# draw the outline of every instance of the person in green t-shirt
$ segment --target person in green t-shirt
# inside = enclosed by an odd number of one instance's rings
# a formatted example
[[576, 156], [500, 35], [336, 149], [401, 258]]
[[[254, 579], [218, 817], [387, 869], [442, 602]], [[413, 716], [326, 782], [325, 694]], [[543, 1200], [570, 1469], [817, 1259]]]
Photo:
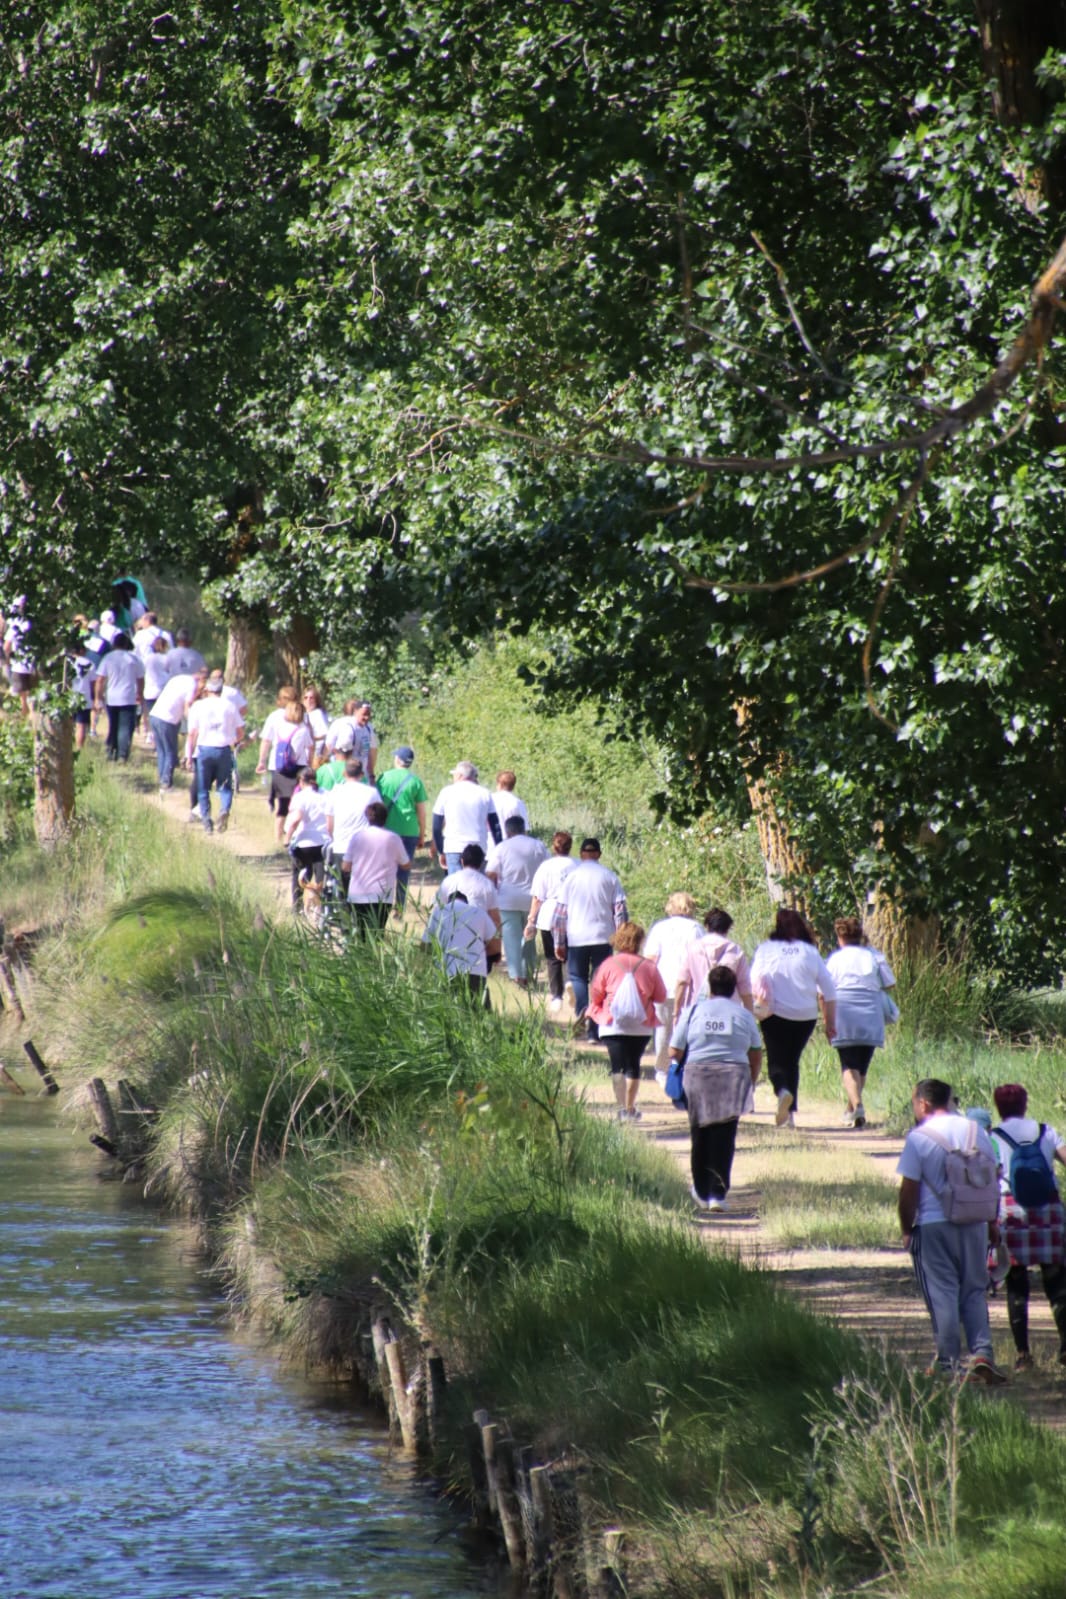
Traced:
[[[393, 751], [394, 768], [377, 779], [377, 787], [388, 809], [385, 827], [399, 836], [407, 849], [408, 859], [412, 861], [416, 850], [424, 845], [426, 838], [426, 809], [428, 794], [422, 780], [411, 770], [415, 757], [414, 749], [402, 745]], [[397, 895], [394, 914], [402, 916], [407, 893], [409, 872], [400, 872], [397, 879]]]

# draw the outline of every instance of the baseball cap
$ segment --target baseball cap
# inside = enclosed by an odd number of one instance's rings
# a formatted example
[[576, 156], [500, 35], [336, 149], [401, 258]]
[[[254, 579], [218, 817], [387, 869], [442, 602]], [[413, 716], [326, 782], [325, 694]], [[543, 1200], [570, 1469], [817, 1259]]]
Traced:
[[409, 746], [399, 746], [393, 752], [394, 758], [399, 760], [406, 765], [411, 765], [415, 758], [415, 751]]

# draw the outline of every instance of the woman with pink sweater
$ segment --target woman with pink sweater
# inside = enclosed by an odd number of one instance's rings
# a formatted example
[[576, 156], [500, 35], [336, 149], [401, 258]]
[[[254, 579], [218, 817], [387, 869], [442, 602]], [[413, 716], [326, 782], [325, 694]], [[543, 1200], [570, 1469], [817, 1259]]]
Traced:
[[615, 953], [599, 966], [591, 983], [588, 1016], [598, 1024], [599, 1038], [606, 1046], [620, 1122], [640, 1120], [636, 1102], [640, 1079], [641, 1059], [656, 1025], [655, 1006], [667, 999], [664, 982], [655, 962], [640, 955], [645, 933], [642, 926], [628, 920], [619, 927], [610, 942]]

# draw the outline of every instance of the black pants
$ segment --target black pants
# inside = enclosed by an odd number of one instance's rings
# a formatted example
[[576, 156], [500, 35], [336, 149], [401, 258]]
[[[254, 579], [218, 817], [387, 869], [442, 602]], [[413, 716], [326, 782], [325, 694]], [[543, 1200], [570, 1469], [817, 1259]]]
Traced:
[[793, 1109], [797, 1108], [801, 1055], [814, 1030], [817, 1020], [794, 1020], [771, 1014], [762, 1020], [761, 1027], [765, 1047], [768, 1074], [775, 1093], [787, 1088], [793, 1096]]
[[540, 929], [542, 951], [547, 965], [549, 991], [552, 998], [561, 1000], [564, 996], [565, 978], [565, 963], [556, 958], [554, 936], [552, 929]]
[[356, 936], [361, 939], [368, 939], [383, 931], [387, 924], [390, 908], [389, 902], [385, 901], [364, 903], [356, 902], [350, 905]]
[[713, 1123], [703, 1127], [693, 1126], [691, 1130], [691, 1169], [693, 1186], [701, 1199], [724, 1198], [729, 1190], [739, 1119], [733, 1118], [727, 1121]]
[[[1006, 1277], [1008, 1315], [1011, 1332], [1017, 1352], [1029, 1352], [1028, 1325], [1028, 1310], [1030, 1286], [1028, 1268], [1018, 1265], [1011, 1265]], [[1052, 1310], [1059, 1336], [1060, 1352], [1066, 1351], [1066, 1265], [1041, 1265], [1040, 1269], [1044, 1291]]]
[[650, 1034], [636, 1035], [607, 1035], [603, 1040], [607, 1050], [611, 1075], [621, 1074], [630, 1079], [639, 1079], [641, 1075], [641, 1058], [650, 1040]]
[[863, 1076], [867, 1073], [874, 1051], [874, 1046], [853, 1045], [838, 1048], [841, 1070], [851, 1070]]

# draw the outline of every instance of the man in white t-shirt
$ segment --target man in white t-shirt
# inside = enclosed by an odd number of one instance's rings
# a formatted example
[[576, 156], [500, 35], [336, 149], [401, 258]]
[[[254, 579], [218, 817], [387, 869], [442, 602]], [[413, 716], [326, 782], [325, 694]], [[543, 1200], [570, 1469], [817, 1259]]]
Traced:
[[461, 893], [464, 901], [487, 912], [494, 924], [497, 936], [501, 932], [501, 924], [498, 889], [484, 870], [486, 857], [479, 845], [471, 844], [462, 851], [458, 870], [447, 875], [436, 890], [435, 903], [441, 906], [448, 904], [455, 893]]
[[174, 771], [178, 761], [179, 731], [189, 704], [207, 674], [205, 669], [201, 675], [181, 674], [167, 678], [152, 708], [149, 722], [155, 741], [158, 774], [161, 792], [172, 788]]
[[502, 930], [503, 951], [511, 980], [524, 988], [528, 987], [536, 972], [536, 946], [533, 937], [525, 938], [525, 927], [532, 900], [532, 882], [537, 869], [548, 858], [548, 851], [540, 841], [526, 834], [524, 818], [515, 812], [504, 823], [505, 839], [490, 851], [486, 866], [486, 874], [497, 887]]
[[362, 761], [351, 756], [345, 763], [345, 779], [327, 791], [330, 811], [329, 829], [331, 841], [331, 865], [334, 873], [339, 872], [345, 886], [347, 882], [346, 856], [353, 837], [369, 825], [366, 814], [368, 805], [382, 802], [382, 797], [376, 787], [366, 781]]
[[447, 904], [435, 904], [422, 940], [423, 945], [435, 945], [445, 971], [450, 979], [463, 988], [474, 998], [481, 994], [485, 1009], [489, 1008], [487, 985], [488, 967], [486, 945], [495, 935], [495, 927], [488, 913], [481, 907], [469, 904], [461, 890], [450, 895]]
[[483, 852], [487, 852], [489, 833], [495, 843], [500, 843], [502, 835], [493, 797], [478, 781], [478, 769], [473, 763], [465, 760], [459, 762], [450, 774], [453, 781], [439, 792], [433, 808], [432, 819], [433, 842], [430, 846], [430, 855], [441, 860], [448, 874], [459, 870], [461, 853], [468, 844], [477, 844]]
[[223, 696], [223, 676], [217, 670], [208, 676], [204, 695], [189, 707], [186, 758], [196, 762], [198, 802], [200, 817], [206, 832], [212, 833], [214, 829], [211, 813], [210, 789], [217, 784], [220, 799], [219, 832], [226, 832], [233, 800], [234, 749], [243, 737], [243, 725], [235, 705]]
[[357, 934], [363, 939], [384, 930], [395, 896], [398, 871], [407, 869], [409, 864], [406, 850], [400, 838], [385, 827], [388, 809], [380, 799], [366, 807], [366, 825], [352, 835], [344, 857], [348, 870], [348, 902], [351, 906]]
[[997, 1385], [1007, 1380], [994, 1364], [986, 1296], [988, 1243], [999, 1238], [995, 1223], [976, 1221], [961, 1223], [947, 1221], [941, 1200], [948, 1188], [947, 1161], [949, 1151], [962, 1151], [974, 1138], [977, 1148], [995, 1163], [995, 1153], [987, 1133], [954, 1109], [951, 1086], [935, 1078], [918, 1082], [911, 1101], [917, 1125], [908, 1134], [896, 1169], [902, 1179], [897, 1206], [904, 1246], [910, 1250], [915, 1276], [929, 1312], [936, 1346], [936, 1368], [950, 1375], [959, 1368], [961, 1357], [960, 1321], [970, 1353], [967, 1379]]
[[579, 865], [558, 885], [553, 927], [557, 959], [566, 959], [569, 981], [574, 994], [575, 1027], [591, 1042], [599, 1042], [598, 1024], [586, 1017], [590, 982], [599, 966], [611, 953], [610, 939], [628, 918], [624, 888], [615, 873], [600, 864], [600, 846], [597, 838], [586, 838], [581, 845]]

